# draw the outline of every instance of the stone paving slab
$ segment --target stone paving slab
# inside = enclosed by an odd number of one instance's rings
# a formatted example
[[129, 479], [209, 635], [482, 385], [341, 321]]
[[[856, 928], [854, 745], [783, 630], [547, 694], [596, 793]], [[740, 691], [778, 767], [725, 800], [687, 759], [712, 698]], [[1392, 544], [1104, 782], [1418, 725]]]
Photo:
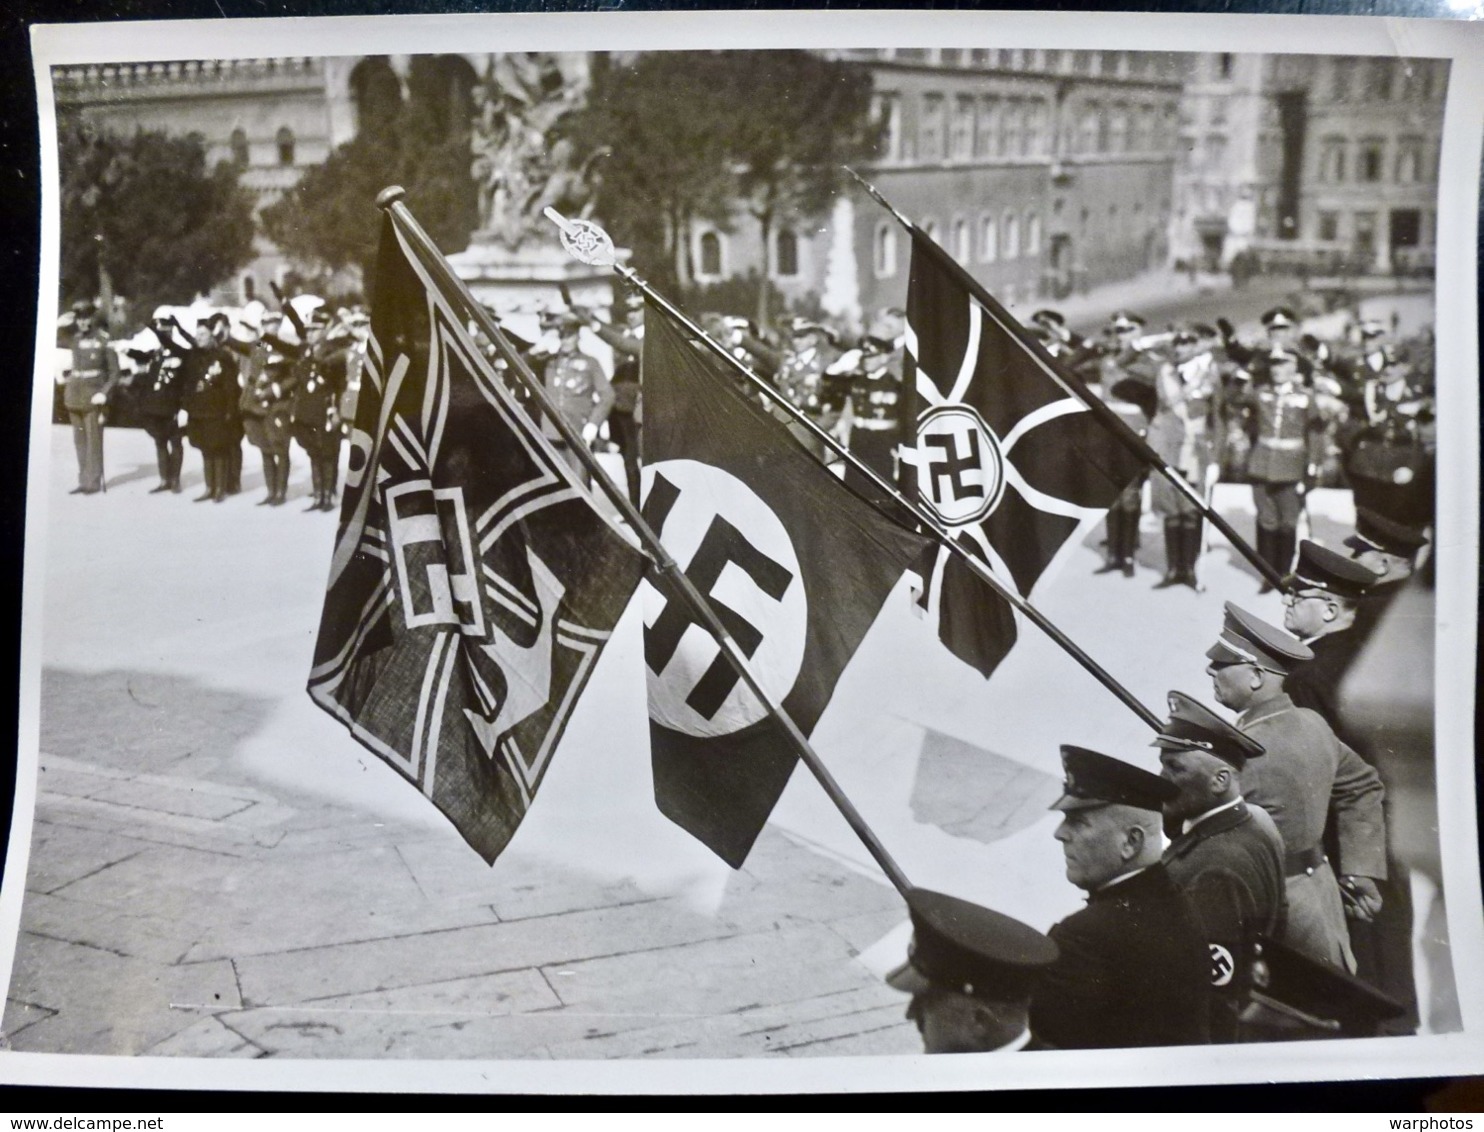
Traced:
[[146, 910], [105, 906], [32, 891], [25, 897], [25, 923], [27, 929], [41, 935], [160, 964], [171, 965], [194, 958], [189, 953], [195, 941], [196, 932], [165, 908]]
[[241, 1006], [233, 965], [227, 961], [176, 966], [151, 963], [107, 951], [23, 932], [17, 945], [15, 982], [28, 988], [28, 1001], [57, 1013], [31, 1026], [26, 1004], [8, 1003], [4, 1027], [15, 1049], [120, 1054], [137, 1054], [199, 1021], [201, 1015]]
[[216, 1015], [204, 1019], [154, 1045], [144, 1052], [149, 1056], [254, 1059], [265, 1056], [266, 1051], [227, 1026]]
[[530, 1013], [562, 1007], [562, 1003], [539, 969], [526, 969], [410, 986], [388, 991], [376, 991], [317, 1000], [314, 1009], [333, 1012], [394, 1013], [428, 1016], [451, 1015], [460, 1017]]
[[120, 805], [116, 803], [58, 795], [38, 796], [38, 807], [45, 801], [53, 818], [81, 827], [187, 847], [209, 847], [219, 852], [239, 854], [250, 847], [271, 847], [281, 839], [282, 833], [275, 829], [262, 830], [235, 826], [229, 822], [164, 813], [146, 807]]
[[27, 880], [28, 889], [36, 892], [52, 893], [95, 872], [133, 856], [151, 847], [149, 841], [47, 820], [39, 813], [33, 826], [31, 864]]
[[406, 936], [240, 958], [237, 963], [245, 1000], [253, 1005], [287, 1005], [364, 991], [382, 990], [554, 963], [564, 963], [641, 949], [655, 950], [726, 934], [726, 926], [691, 913], [675, 900], [654, 902]]

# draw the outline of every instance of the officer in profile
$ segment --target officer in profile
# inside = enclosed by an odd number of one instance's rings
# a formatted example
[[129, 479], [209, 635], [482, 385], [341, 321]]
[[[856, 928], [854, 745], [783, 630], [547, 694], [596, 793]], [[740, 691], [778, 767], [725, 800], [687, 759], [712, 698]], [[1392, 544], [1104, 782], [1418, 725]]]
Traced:
[[1162, 863], [1162, 808], [1177, 794], [1176, 787], [1158, 776], [1098, 752], [1063, 745], [1064, 793], [1051, 807], [1064, 815], [1055, 835], [1064, 848], [1067, 880], [1088, 893], [1087, 906], [1053, 926], [1049, 934], [1060, 954], [1033, 994], [1030, 1021], [1037, 1042], [1054, 1048], [1116, 1048], [1207, 1043], [1209, 1039], [1210, 959], [1201, 924], [1190, 900], [1179, 891]]
[[918, 1026], [926, 1053], [1011, 1052], [1025, 1048], [1031, 1041], [1028, 1013], [1032, 991], [1041, 973], [1057, 959], [1057, 948], [1045, 935], [1014, 919], [959, 898], [924, 889], [912, 889], [906, 896], [914, 932], [907, 961], [886, 976], [887, 984], [912, 996], [906, 1016]]

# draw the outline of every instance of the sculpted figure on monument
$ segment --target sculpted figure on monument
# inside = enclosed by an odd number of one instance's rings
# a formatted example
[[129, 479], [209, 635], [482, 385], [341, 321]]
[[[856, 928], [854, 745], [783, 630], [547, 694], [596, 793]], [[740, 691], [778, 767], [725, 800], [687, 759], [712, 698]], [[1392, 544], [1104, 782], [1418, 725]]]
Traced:
[[584, 86], [564, 73], [554, 53], [511, 53], [492, 56], [486, 81], [475, 88], [471, 172], [478, 184], [481, 229], [512, 251], [528, 237], [549, 235], [542, 211], [549, 206], [580, 216], [590, 212], [594, 189], [594, 163], [608, 151], [600, 150], [580, 161], [573, 140], [562, 136], [561, 123], [583, 103]]

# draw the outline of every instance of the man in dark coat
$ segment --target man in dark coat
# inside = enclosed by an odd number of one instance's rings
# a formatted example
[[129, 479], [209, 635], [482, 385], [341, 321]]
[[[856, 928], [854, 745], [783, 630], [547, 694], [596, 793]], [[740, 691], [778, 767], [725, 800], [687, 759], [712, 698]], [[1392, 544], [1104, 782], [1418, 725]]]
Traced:
[[183, 408], [186, 415], [185, 434], [190, 443], [202, 453], [205, 490], [195, 501], [223, 502], [231, 491], [233, 447], [240, 454], [241, 425], [237, 407], [239, 389], [237, 381], [238, 367], [235, 356], [218, 341], [214, 331], [214, 318], [198, 323], [195, 333], [195, 344], [187, 353], [183, 373]]
[[1176, 788], [1156, 775], [1096, 752], [1063, 745], [1064, 795], [1052, 806], [1065, 815], [1055, 835], [1063, 846], [1068, 880], [1089, 893], [1087, 906], [1053, 926], [1049, 934], [1060, 956], [1043, 975], [1032, 998], [1030, 1022], [1037, 1043], [1057, 1048], [1113, 1048], [1207, 1043], [1209, 1039], [1210, 963], [1202, 927], [1189, 900], [1179, 891], [1161, 863], [1161, 808], [1177, 794]]
[[149, 328], [159, 342], [156, 349], [144, 352], [130, 351], [131, 356], [145, 367], [130, 383], [135, 399], [136, 410], [145, 430], [155, 444], [160, 482], [151, 492], [180, 492], [180, 477], [183, 461], [183, 439], [179, 418], [184, 396], [184, 351], [176, 336], [176, 325], [165, 309], [155, 312]]
[[1194, 904], [1210, 953], [1212, 995], [1211, 1037], [1214, 1042], [1239, 1041], [1240, 1019], [1250, 1002], [1256, 944], [1260, 936], [1277, 937], [1285, 918], [1284, 848], [1275, 826], [1261, 809], [1245, 805], [1238, 776], [1248, 760], [1263, 755], [1262, 747], [1189, 696], [1173, 691], [1169, 696], [1170, 715], [1153, 744], [1160, 748], [1161, 775], [1179, 791], [1165, 806], [1165, 815], [1178, 823], [1163, 862], [1173, 882]]
[[1378, 575], [1357, 604], [1356, 617], [1352, 630], [1356, 635], [1357, 650], [1367, 642], [1390, 605], [1414, 571], [1416, 562], [1427, 541], [1424, 531], [1365, 507], [1357, 508], [1356, 533], [1344, 541], [1353, 559]]
[[1338, 712], [1338, 687], [1364, 641], [1353, 631], [1360, 606], [1380, 577], [1366, 566], [1306, 539], [1300, 546], [1296, 569], [1285, 581], [1284, 629], [1298, 637], [1311, 651], [1314, 659], [1296, 666], [1284, 682], [1284, 689], [1298, 706], [1319, 712], [1347, 744], [1352, 741], [1342, 732]]
[[1047, 937], [1019, 921], [956, 897], [923, 889], [911, 889], [906, 895], [914, 931], [907, 961], [886, 975], [887, 984], [912, 996], [906, 1016], [917, 1025], [926, 1053], [1011, 1052], [1029, 1047], [1032, 1038], [1027, 1017], [1032, 991], [1039, 977], [1057, 957], [1057, 948]]
[[300, 331], [303, 345], [292, 368], [292, 389], [289, 412], [292, 436], [309, 457], [313, 500], [306, 511], [334, 511], [341, 441], [339, 403], [345, 387], [345, 349], [347, 342], [343, 336], [332, 337], [329, 332], [329, 313], [323, 305], [316, 308], [306, 322], [286, 303], [285, 312]]
[[[1236, 726], [1266, 749], [1264, 758], [1246, 763], [1240, 778], [1246, 800], [1267, 810], [1284, 838], [1288, 919], [1283, 941], [1319, 960], [1352, 972], [1356, 969], [1345, 918], [1372, 919], [1382, 904], [1378, 883], [1387, 877], [1382, 783], [1375, 770], [1343, 743], [1319, 714], [1296, 706], [1282, 688], [1289, 671], [1312, 658], [1312, 652], [1294, 637], [1227, 602], [1222, 633], [1207, 654], [1216, 701], [1239, 714]], [[1323, 842], [1328, 825], [1338, 848], [1338, 869], [1332, 866]]]
[[614, 400], [606, 421], [610, 437], [617, 446], [623, 460], [629, 497], [637, 507], [640, 503], [641, 371], [645, 302], [642, 292], [632, 289], [625, 294], [622, 305], [624, 324], [620, 327], [591, 317], [589, 326], [614, 351], [614, 369], [611, 384]]

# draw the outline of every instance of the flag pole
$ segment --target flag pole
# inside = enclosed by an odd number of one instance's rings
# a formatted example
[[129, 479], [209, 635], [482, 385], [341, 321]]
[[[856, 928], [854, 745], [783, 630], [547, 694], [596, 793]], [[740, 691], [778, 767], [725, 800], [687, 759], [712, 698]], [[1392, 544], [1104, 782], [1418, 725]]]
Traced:
[[[1043, 614], [954, 539], [929, 513], [907, 498], [846, 448], [837, 438], [804, 415], [784, 395], [713, 339], [630, 267], [615, 261], [609, 265], [626, 281], [694, 334], [706, 347], [729, 364], [771, 402], [782, 409], [843, 460], [872, 483], [927, 530], [999, 596], [1038, 627], [1101, 684], [1152, 729], [1158, 730], [1163, 721]], [[549, 207], [545, 214], [567, 234], [571, 222]], [[902, 517], [891, 516], [900, 523]]]
[[443, 287], [445, 294], [459, 302], [493, 345], [591, 475], [594, 482], [635, 533], [657, 570], [686, 602], [715, 639], [723, 656], [784, 732], [787, 742], [815, 777], [897, 891], [905, 898], [912, 886], [906, 876], [847, 796], [789, 715], [761, 685], [721, 620], [669, 553], [625, 492], [607, 475], [576, 429], [557, 412], [543, 385], [503, 333], [496, 321], [474, 298], [404, 203], [405, 189], [392, 185], [378, 194], [377, 205], [389, 214], [425, 267]]
[[[988, 294], [987, 290], [933, 241], [922, 233], [924, 239], [941, 253], [940, 257], [993, 321], [1022, 344], [1044, 373], [1070, 394], [1083, 401], [1096, 418], [1110, 430], [1122, 445], [1181, 492], [1228, 540], [1235, 550], [1250, 562], [1267, 582], [1280, 590], [1284, 589], [1282, 574], [1257, 553], [1192, 485], [1081, 381], [1061, 372], [1041, 345]], [[909, 233], [920, 234], [914, 223], [888, 202], [876, 188], [847, 165], [845, 170], [870, 197], [890, 213]]]

